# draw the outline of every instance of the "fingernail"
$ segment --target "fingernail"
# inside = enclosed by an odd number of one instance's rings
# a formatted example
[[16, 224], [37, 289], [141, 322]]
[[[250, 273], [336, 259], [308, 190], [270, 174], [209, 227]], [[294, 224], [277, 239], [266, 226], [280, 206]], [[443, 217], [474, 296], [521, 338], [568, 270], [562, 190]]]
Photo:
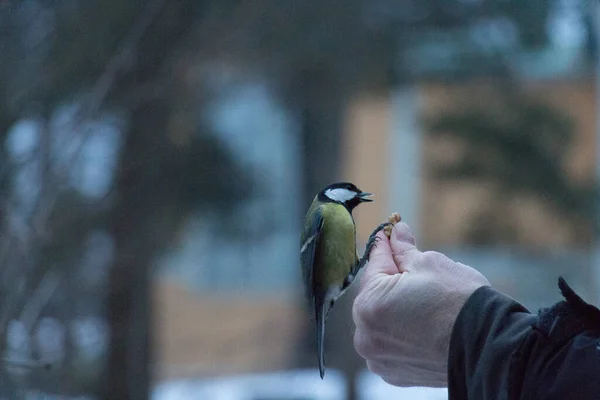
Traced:
[[410, 228], [406, 223], [401, 221], [402, 222], [398, 222], [395, 226], [396, 237], [398, 240], [407, 241], [411, 243], [414, 243], [415, 241], [414, 237], [411, 232]]
[[406, 232], [410, 233], [410, 228], [405, 222], [401, 221], [395, 224], [396, 231], [397, 233]]

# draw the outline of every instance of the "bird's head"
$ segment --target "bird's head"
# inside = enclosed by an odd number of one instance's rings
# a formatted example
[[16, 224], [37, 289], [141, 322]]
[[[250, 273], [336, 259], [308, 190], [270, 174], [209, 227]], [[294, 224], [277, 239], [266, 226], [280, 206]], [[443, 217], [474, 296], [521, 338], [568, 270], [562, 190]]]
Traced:
[[364, 192], [357, 188], [354, 184], [347, 182], [338, 182], [329, 185], [320, 192], [318, 196], [319, 200], [323, 202], [335, 202], [343, 205], [350, 211], [359, 204], [363, 202], [370, 202], [374, 201], [369, 197], [373, 194], [366, 192]]

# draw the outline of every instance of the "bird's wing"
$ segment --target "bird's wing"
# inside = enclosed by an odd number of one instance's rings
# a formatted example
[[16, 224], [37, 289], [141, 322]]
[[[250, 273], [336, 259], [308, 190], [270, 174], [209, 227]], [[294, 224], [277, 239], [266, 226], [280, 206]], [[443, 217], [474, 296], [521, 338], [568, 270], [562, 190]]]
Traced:
[[324, 219], [320, 207], [318, 207], [309, 215], [301, 240], [301, 247], [300, 251], [301, 255], [301, 262], [307, 298], [312, 302], [314, 302], [313, 295], [314, 297], [313, 282], [314, 262], [320, 234], [322, 230]]

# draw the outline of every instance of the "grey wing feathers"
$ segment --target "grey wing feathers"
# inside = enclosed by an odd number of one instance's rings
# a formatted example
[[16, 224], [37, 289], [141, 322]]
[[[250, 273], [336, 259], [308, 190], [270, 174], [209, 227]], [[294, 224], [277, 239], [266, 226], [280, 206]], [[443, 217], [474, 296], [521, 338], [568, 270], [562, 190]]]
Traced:
[[308, 299], [312, 302], [314, 301], [313, 278], [315, 256], [319, 238], [324, 222], [320, 209], [317, 208], [312, 214], [311, 220], [306, 222], [310, 224], [306, 226], [302, 237], [301, 250], [301, 262], [307, 299]]

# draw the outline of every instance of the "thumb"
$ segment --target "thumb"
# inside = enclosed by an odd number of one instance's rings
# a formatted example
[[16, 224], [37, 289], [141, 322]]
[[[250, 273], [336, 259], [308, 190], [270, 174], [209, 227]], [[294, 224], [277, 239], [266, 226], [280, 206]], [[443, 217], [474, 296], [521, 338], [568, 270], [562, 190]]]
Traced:
[[394, 262], [400, 272], [405, 272], [410, 269], [410, 261], [414, 255], [420, 253], [416, 246], [415, 238], [413, 236], [408, 225], [403, 222], [398, 222], [394, 227], [390, 239], [390, 244]]

